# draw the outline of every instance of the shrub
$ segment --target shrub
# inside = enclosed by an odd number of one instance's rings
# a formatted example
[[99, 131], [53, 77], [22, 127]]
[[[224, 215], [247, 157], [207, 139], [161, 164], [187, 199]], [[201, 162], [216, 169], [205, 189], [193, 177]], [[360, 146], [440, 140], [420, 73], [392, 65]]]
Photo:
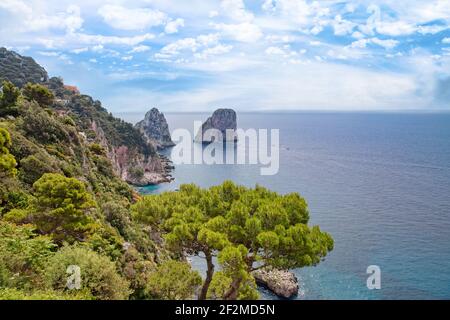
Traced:
[[65, 116], [63, 119], [63, 123], [67, 125], [75, 127], [76, 125], [75, 121], [69, 116]]
[[144, 175], [144, 171], [142, 167], [133, 167], [128, 170], [128, 171], [131, 177], [138, 180], [142, 179]]
[[0, 300], [91, 300], [92, 296], [88, 293], [82, 291], [72, 292], [68, 293], [51, 290], [37, 290], [29, 292], [12, 288], [4, 288], [0, 290]]
[[56, 241], [60, 243], [63, 241], [72, 242], [76, 240], [83, 240], [87, 232], [91, 231], [93, 220], [89, 212], [97, 206], [91, 195], [88, 193], [84, 184], [75, 178], [67, 178], [59, 174], [54, 174], [46, 173], [37, 181], [33, 185], [35, 192], [34, 212], [31, 218], [33, 222], [38, 228], [41, 233], [47, 234], [51, 234]]
[[86, 241], [86, 244], [95, 251], [109, 257], [111, 260], [116, 261], [121, 256], [122, 252], [122, 246], [124, 241], [118, 233], [119, 232], [110, 226], [99, 225], [94, 232], [90, 235]]
[[51, 143], [70, 142], [70, 138], [69, 134], [62, 123], [61, 123], [55, 119], [50, 115], [44, 111], [40, 110], [36, 110], [35, 108], [30, 108], [24, 112], [23, 124], [22, 126], [28, 137], [33, 137], [38, 143]]
[[149, 294], [150, 295], [158, 299], [176, 300], [185, 299], [191, 299], [200, 286], [202, 282], [200, 274], [196, 271], [191, 270], [190, 264], [183, 262], [172, 260], [168, 260], [159, 265], [156, 270], [149, 276], [147, 289]]
[[92, 143], [89, 147], [90, 151], [97, 155], [101, 155], [104, 156], [106, 155], [106, 151], [100, 144], [96, 143]]
[[24, 87], [22, 91], [23, 94], [25, 98], [29, 101], [35, 101], [42, 107], [47, 107], [53, 104], [54, 100], [54, 96], [52, 92], [47, 88], [39, 84], [37, 84], [27, 83]]
[[20, 95], [20, 90], [16, 87], [11, 82], [7, 81], [3, 81], [1, 90], [0, 95], [0, 117], [8, 116], [9, 115], [14, 116], [18, 116], [18, 107], [17, 103]]
[[6, 175], [10, 175], [14, 176], [17, 172], [16, 167], [17, 163], [15, 157], [10, 153], [9, 149], [11, 146], [11, 138], [9, 133], [5, 128], [0, 128], [0, 177]]
[[66, 284], [67, 280], [67, 275], [66, 271], [68, 266], [73, 265], [79, 266], [81, 273], [81, 289], [89, 292], [95, 299], [116, 300], [127, 299], [130, 293], [128, 282], [119, 275], [113, 262], [106, 257], [95, 252], [89, 249], [78, 246], [66, 246], [59, 250], [54, 256], [49, 259], [45, 274], [48, 286], [55, 290], [67, 292]]
[[49, 237], [37, 235], [34, 231], [34, 227], [29, 225], [18, 226], [12, 223], [4, 221], [0, 221], [0, 287], [6, 287], [25, 288], [35, 286], [39, 286], [42, 284], [41, 273], [44, 269], [45, 264], [47, 260], [53, 253], [56, 246]]
[[56, 173], [60, 170], [55, 169], [56, 165], [54, 162], [54, 160], [47, 155], [43, 153], [39, 153], [37, 154], [28, 156], [20, 161], [20, 174], [19, 176], [21, 180], [30, 185], [31, 185], [44, 175], [42, 174], [49, 173]]

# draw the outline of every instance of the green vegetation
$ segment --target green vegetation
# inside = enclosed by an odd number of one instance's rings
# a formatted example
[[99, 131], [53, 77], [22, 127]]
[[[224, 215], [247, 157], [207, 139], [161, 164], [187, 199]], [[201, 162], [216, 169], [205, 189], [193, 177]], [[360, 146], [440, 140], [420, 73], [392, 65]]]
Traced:
[[[45, 85], [26, 84], [22, 91], [10, 83], [4, 81], [0, 102], [0, 299], [258, 299], [258, 294], [252, 272], [260, 267], [296, 268], [318, 264], [333, 247], [333, 239], [317, 227], [308, 227], [309, 215], [306, 203], [298, 194], [279, 195], [260, 186], [250, 189], [228, 182], [209, 189], [202, 189], [194, 185], [182, 185], [180, 190], [142, 198], [120, 178], [110, 158], [111, 151], [119, 149], [132, 156], [152, 156], [156, 152], [132, 126], [112, 116], [90, 97], [65, 91], [61, 78], [53, 78]], [[207, 269], [205, 280], [185, 262], [189, 255], [196, 255], [206, 259]], [[67, 284], [69, 266], [79, 266], [81, 273], [81, 288], [69, 289]], [[145, 174], [143, 168], [135, 167], [128, 173], [137, 178]]]
[[18, 113], [18, 107], [17, 105], [20, 94], [20, 90], [14, 86], [11, 82], [7, 81], [3, 81], [1, 86], [0, 99], [0, 117], [8, 116], [8, 115], [12, 116], [16, 116]]
[[[70, 104], [63, 111], [52, 102], [46, 88], [40, 85], [26, 85], [22, 92], [9, 83], [5, 83], [1, 97], [3, 117], [0, 122], [0, 299], [149, 299], [148, 279], [157, 266], [157, 262], [169, 259], [171, 254], [155, 241], [145, 226], [132, 219], [129, 206], [139, 198], [135, 191], [115, 174], [112, 163], [107, 157], [106, 147], [100, 145], [96, 133], [91, 140], [85, 139], [80, 133], [89, 122], [89, 112], [83, 117], [71, 110]], [[66, 268], [70, 265], [79, 265], [82, 273], [82, 289], [69, 291], [66, 286]]]
[[11, 147], [11, 140], [10, 135], [8, 131], [0, 127], [0, 177], [10, 175], [14, 176], [17, 172], [16, 168], [15, 168], [17, 164], [14, 156], [10, 154], [9, 148]]
[[49, 89], [42, 85], [38, 84], [27, 83], [22, 90], [23, 94], [24, 97], [29, 101], [35, 101], [42, 107], [47, 107], [52, 105], [55, 99], [54, 95]]
[[120, 300], [128, 298], [129, 294], [129, 283], [118, 274], [114, 263], [104, 256], [85, 248], [75, 246], [69, 246], [62, 248], [48, 260], [48, 265], [45, 271], [46, 280], [48, 285], [55, 290], [62, 291], [69, 291], [66, 287], [67, 277], [67, 266], [72, 265], [78, 265], [82, 273], [82, 283], [84, 288], [96, 299], [111, 300]]
[[67, 178], [61, 175], [57, 174], [46, 173], [37, 181], [33, 184], [35, 200], [35, 207], [29, 218], [37, 227], [40, 233], [45, 234], [50, 234], [57, 241], [65, 241], [72, 242], [76, 240], [81, 241], [85, 239], [85, 234], [91, 230], [93, 221], [90, 211], [95, 209], [96, 204], [93, 200], [91, 195], [87, 192], [84, 184], [74, 178]]
[[[333, 247], [333, 241], [330, 235], [322, 231], [316, 226], [311, 228], [307, 226], [309, 215], [305, 201], [297, 194], [279, 195], [259, 186], [254, 189], [248, 189], [228, 181], [221, 185], [207, 189], [202, 189], [194, 185], [182, 185], [179, 192], [170, 192], [159, 195], [146, 197], [132, 207], [133, 216], [162, 234], [168, 247], [180, 256], [185, 254], [203, 256], [207, 264], [207, 274], [198, 299], [206, 299], [208, 295], [225, 299], [252, 298], [257, 297], [252, 271], [267, 266], [279, 268], [298, 268], [317, 264]], [[221, 272], [215, 274], [214, 256], [218, 256], [218, 261], [222, 268]], [[209, 292], [211, 283], [215, 284], [213, 292]]]
[[52, 254], [56, 247], [49, 237], [37, 235], [34, 231], [34, 226], [28, 225], [18, 226], [12, 223], [0, 221], [0, 288], [6, 287], [20, 289], [30, 289], [37, 286], [41, 286], [43, 282], [42, 273], [45, 267], [46, 259]]
[[193, 298], [197, 288], [201, 285], [202, 280], [198, 272], [192, 271], [188, 263], [171, 260], [162, 263], [162, 264], [157, 267], [156, 271], [149, 276], [147, 288], [148, 291], [151, 296], [157, 299], [165, 299], [172, 300], [189, 299]]

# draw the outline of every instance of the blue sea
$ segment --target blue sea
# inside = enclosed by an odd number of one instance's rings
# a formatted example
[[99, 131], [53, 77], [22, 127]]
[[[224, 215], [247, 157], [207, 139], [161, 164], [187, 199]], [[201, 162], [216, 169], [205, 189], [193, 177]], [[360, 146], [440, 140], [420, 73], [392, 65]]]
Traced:
[[[294, 270], [300, 282], [300, 291], [297, 299], [450, 299], [450, 113], [316, 113], [301, 112], [297, 113], [238, 113], [238, 127], [245, 128], [280, 129], [280, 169], [278, 175], [261, 177], [258, 165], [177, 165], [173, 173], [175, 182], [143, 188], [141, 192], [151, 194], [177, 189], [180, 184], [193, 182], [204, 187], [218, 184], [227, 179], [250, 187], [258, 183], [281, 193], [298, 192], [308, 201], [312, 225], [317, 224], [335, 238], [335, 248], [319, 266]], [[193, 120], [206, 120], [208, 114], [175, 114], [165, 114], [171, 130], [179, 128], [193, 129]], [[381, 290], [369, 290], [366, 285], [368, 265], [378, 265], [381, 270]], [[262, 290], [263, 299], [277, 299], [268, 292]], [[139, 120], [130, 115], [123, 117], [131, 121]]]

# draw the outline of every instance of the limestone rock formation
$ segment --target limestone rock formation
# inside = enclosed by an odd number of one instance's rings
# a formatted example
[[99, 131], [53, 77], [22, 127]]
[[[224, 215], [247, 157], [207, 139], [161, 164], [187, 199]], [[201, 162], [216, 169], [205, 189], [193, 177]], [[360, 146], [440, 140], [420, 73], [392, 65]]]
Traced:
[[299, 288], [298, 281], [296, 277], [292, 272], [282, 270], [274, 269], [264, 268], [255, 271], [252, 273], [255, 279], [257, 284], [267, 288], [279, 296], [287, 299], [297, 295]]
[[102, 128], [94, 121], [91, 126], [91, 130], [95, 133], [95, 141], [101, 145], [107, 152], [107, 156], [113, 166], [115, 173], [123, 180], [135, 186], [141, 186], [154, 185], [174, 180], [170, 173], [173, 168], [172, 163], [168, 158], [160, 154], [155, 153], [146, 155], [135, 148], [123, 144], [118, 146], [113, 145], [107, 138]]
[[48, 81], [48, 75], [45, 69], [35, 62], [34, 58], [22, 56], [13, 51], [10, 51], [5, 48], [0, 48], [0, 82], [4, 80], [8, 80], [18, 87], [23, 87], [27, 82], [38, 83], [43, 83]]
[[170, 147], [175, 145], [172, 140], [167, 122], [163, 113], [161, 113], [157, 108], [153, 108], [146, 113], [144, 120], [138, 122], [135, 126], [147, 139], [152, 144], [159, 149], [163, 149], [167, 147]]
[[[199, 131], [196, 136], [195, 141], [205, 143], [209, 143], [215, 141], [216, 139], [213, 132], [209, 129], [215, 129], [221, 132], [223, 141], [236, 141], [236, 136], [234, 132], [237, 128], [237, 119], [236, 112], [231, 109], [217, 109], [212, 116], [208, 118]], [[233, 134], [231, 136], [227, 135], [227, 130], [233, 130]]]

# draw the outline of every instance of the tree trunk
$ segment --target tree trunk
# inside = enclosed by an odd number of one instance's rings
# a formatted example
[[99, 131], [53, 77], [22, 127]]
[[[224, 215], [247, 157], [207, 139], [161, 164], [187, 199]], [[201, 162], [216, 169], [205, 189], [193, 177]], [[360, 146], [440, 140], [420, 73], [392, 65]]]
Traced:
[[233, 280], [229, 289], [224, 295], [223, 299], [226, 300], [235, 300], [237, 299], [238, 291], [239, 288], [241, 283], [241, 278], [240, 278]]
[[197, 300], [206, 300], [208, 290], [213, 277], [214, 271], [214, 265], [212, 260], [212, 256], [210, 252], [205, 252], [205, 257], [207, 264], [207, 269], [206, 278], [205, 280], [199, 296]]

